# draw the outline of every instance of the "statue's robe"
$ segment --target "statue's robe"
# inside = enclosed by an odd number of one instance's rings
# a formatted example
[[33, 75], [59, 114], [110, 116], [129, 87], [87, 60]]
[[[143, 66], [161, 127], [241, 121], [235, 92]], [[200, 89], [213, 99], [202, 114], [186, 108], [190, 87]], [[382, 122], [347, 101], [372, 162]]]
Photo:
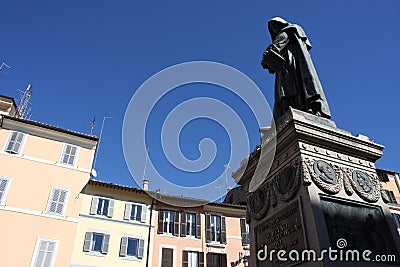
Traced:
[[273, 44], [267, 49], [274, 49], [285, 59], [287, 64], [285, 69], [276, 73], [275, 85], [275, 89], [274, 93], [275, 97], [274, 110], [274, 118], [277, 119], [287, 111], [289, 106], [304, 111], [319, 115], [326, 118], [330, 118], [331, 116], [328, 104], [309, 52], [311, 45], [304, 32], [300, 26], [293, 24], [289, 24], [280, 31], [273, 40]]

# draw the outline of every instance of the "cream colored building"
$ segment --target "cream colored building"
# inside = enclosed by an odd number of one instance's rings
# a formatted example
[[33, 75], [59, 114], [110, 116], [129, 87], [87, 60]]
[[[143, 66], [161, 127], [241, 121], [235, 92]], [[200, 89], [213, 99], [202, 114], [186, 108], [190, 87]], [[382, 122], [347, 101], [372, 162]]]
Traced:
[[83, 199], [78, 196], [90, 177], [91, 167], [98, 139], [94, 137], [78, 133], [41, 123], [16, 117], [18, 113], [12, 98], [0, 97], [0, 234], [1, 238], [0, 247], [1, 258], [0, 265], [6, 267], [33, 266], [37, 267], [48, 266], [70, 266], [72, 250], [79, 219], [79, 213]]
[[144, 190], [92, 180], [90, 180], [78, 198], [84, 202], [79, 217], [79, 223], [74, 245], [71, 267], [79, 267], [138, 266], [152, 266], [152, 253], [153, 255], [152, 239], [154, 230], [152, 218], [152, 199]]

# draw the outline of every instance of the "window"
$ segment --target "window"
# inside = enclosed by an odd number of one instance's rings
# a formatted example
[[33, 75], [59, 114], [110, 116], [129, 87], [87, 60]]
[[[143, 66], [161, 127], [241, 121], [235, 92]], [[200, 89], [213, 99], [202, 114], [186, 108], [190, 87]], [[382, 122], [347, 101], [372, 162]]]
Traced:
[[77, 157], [78, 147], [76, 146], [71, 145], [67, 144], [64, 144], [64, 147], [61, 159], [61, 163], [64, 164], [68, 165], [73, 166], [75, 165], [76, 157]]
[[86, 232], [85, 236], [84, 245], [83, 251], [89, 252], [93, 252], [101, 254], [107, 254], [108, 250], [109, 244], [110, 235], [104, 233], [92, 232]]
[[158, 217], [158, 228], [157, 233], [160, 234], [168, 234], [176, 236], [180, 235], [179, 234], [179, 212], [164, 210], [159, 210]]
[[392, 213], [393, 216], [395, 220], [397, 227], [397, 229], [400, 229], [400, 215], [395, 213]]
[[173, 267], [173, 249], [166, 248], [162, 248], [162, 254], [161, 267]]
[[125, 206], [125, 210], [124, 219], [127, 220], [143, 222], [146, 222], [147, 208], [145, 205], [129, 203], [126, 203]]
[[144, 246], [144, 241], [145, 240], [141, 239], [126, 237], [122, 237], [121, 242], [120, 252], [120, 256], [125, 257], [129, 257], [141, 259], [143, 258]]
[[21, 151], [21, 149], [23, 142], [25, 138], [25, 134], [18, 132], [13, 132], [15, 131], [11, 132], [9, 137], [8, 142], [6, 147], [5, 152], [12, 154], [19, 154]]
[[241, 218], [240, 221], [241, 229], [242, 241], [242, 245], [245, 246], [249, 245], [250, 243], [249, 225], [246, 223], [246, 219], [245, 218]]
[[67, 201], [68, 191], [63, 189], [53, 188], [50, 197], [47, 209], [47, 213], [59, 215], [63, 215], [64, 214], [65, 206]]
[[196, 235], [196, 214], [190, 213], [186, 213], [186, 235], [189, 236], [195, 237]]
[[226, 244], [226, 232], [225, 217], [223, 216], [206, 214], [206, 241], [209, 242], [214, 242]]
[[164, 211], [163, 231], [164, 233], [173, 234], [174, 230], [174, 212], [170, 211]]
[[32, 265], [30, 266], [35, 267], [50, 267], [54, 266], [54, 263], [57, 245], [57, 241], [55, 240], [40, 238], [36, 246], [34, 260]]
[[100, 215], [104, 216], [111, 217], [113, 216], [114, 204], [114, 200], [112, 199], [107, 198], [103, 197], [98, 197], [96, 196], [92, 198], [92, 203], [91, 205], [90, 214], [95, 215]]
[[6, 196], [7, 191], [10, 181], [10, 179], [6, 178], [0, 178], [0, 205], [2, 205], [5, 199], [5, 194]]
[[395, 196], [393, 191], [391, 190], [383, 189], [384, 194], [386, 194], [386, 196], [389, 201], [388, 203], [397, 204], [398, 204]]
[[227, 255], [225, 254], [211, 253], [207, 253], [207, 267], [227, 267]]
[[204, 267], [204, 253], [202, 252], [187, 251], [183, 251], [182, 258], [182, 267]]

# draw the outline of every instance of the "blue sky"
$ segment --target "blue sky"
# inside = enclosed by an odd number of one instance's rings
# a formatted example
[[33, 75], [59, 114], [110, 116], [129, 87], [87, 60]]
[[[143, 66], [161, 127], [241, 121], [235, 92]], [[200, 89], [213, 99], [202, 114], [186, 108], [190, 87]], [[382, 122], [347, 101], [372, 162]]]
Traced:
[[[267, 20], [275, 16], [280, 16], [304, 28], [313, 46], [311, 54], [327, 97], [333, 117], [338, 126], [355, 134], [361, 133], [386, 147], [383, 158], [376, 163], [378, 167], [399, 171], [398, 153], [400, 145], [398, 112], [399, 86], [399, 62], [400, 24], [398, 20], [399, 1], [270, 1], [221, 1], [130, 1], [111, 2], [107, 1], [3, 1], [0, 10], [1, 31], [0, 62], [5, 62], [12, 67], [6, 75], [0, 75], [0, 94], [19, 98], [18, 88], [23, 90], [29, 82], [33, 85], [33, 112], [32, 119], [89, 134], [89, 123], [95, 115], [98, 119], [94, 134], [99, 135], [101, 123], [103, 116], [114, 116], [106, 121], [96, 166], [98, 179], [133, 186], [134, 182], [126, 165], [122, 149], [122, 126], [125, 111], [131, 98], [142, 83], [157, 72], [175, 64], [196, 60], [215, 61], [234, 67], [249, 76], [261, 89], [269, 104], [273, 104], [273, 77], [260, 67], [261, 54], [271, 41], [266, 26]], [[194, 84], [181, 87], [168, 95], [152, 113], [154, 124], [150, 125], [146, 138], [155, 144], [150, 149], [151, 161], [165, 171], [164, 175], [183, 180], [185, 174], [169, 170], [158, 145], [161, 118], [166, 112], [183, 100], [191, 97], [213, 97], [225, 102], [240, 114], [247, 114], [240, 100], [231, 98], [228, 92], [210, 85]], [[207, 120], [194, 120], [183, 129], [180, 143], [185, 156], [194, 160], [199, 155], [198, 142], [207, 137], [214, 138], [219, 153], [209, 170], [221, 174], [228, 158], [229, 144], [222, 126]], [[258, 142], [258, 133], [251, 115], [244, 115], [249, 133], [251, 150]], [[136, 166], [140, 171], [144, 166]]]

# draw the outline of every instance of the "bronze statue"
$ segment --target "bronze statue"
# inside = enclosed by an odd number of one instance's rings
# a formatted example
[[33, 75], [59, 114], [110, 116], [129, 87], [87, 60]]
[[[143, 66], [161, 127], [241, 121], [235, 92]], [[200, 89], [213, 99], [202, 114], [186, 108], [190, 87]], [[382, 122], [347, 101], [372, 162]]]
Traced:
[[273, 113], [275, 119], [281, 117], [290, 107], [317, 115], [329, 119], [331, 116], [329, 107], [316, 71], [310, 56], [309, 51], [311, 48], [311, 44], [304, 31], [299, 25], [289, 23], [281, 18], [277, 17], [272, 19], [268, 23], [268, 28], [273, 42], [266, 50], [263, 55], [262, 63], [263, 68], [268, 69], [271, 74], [275, 73], [275, 87], [274, 94], [275, 100]]

